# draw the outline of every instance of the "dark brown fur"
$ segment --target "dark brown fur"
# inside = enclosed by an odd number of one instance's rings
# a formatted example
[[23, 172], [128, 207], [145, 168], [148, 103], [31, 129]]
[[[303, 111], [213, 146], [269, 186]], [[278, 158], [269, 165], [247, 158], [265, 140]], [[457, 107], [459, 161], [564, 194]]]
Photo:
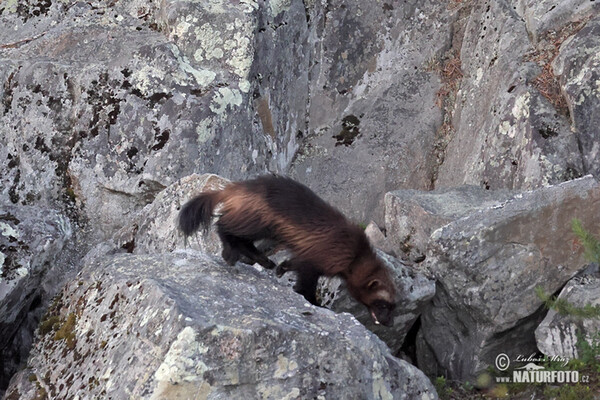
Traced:
[[202, 193], [185, 204], [179, 216], [179, 227], [187, 237], [202, 227], [206, 230], [210, 227], [211, 218], [217, 205], [221, 204], [217, 226], [217, 232], [223, 244], [222, 256], [231, 266], [243, 256], [271, 270], [276, 265], [254, 246], [254, 242], [261, 239], [269, 239], [286, 246], [294, 255], [278, 267], [278, 273], [287, 270], [295, 270], [299, 276], [295, 289], [313, 304], [317, 304], [315, 292], [319, 276], [340, 276], [346, 280], [348, 288], [353, 297], [367, 306], [376, 322], [389, 324], [394, 306], [395, 288], [387, 270], [372, 249], [362, 229], [349, 221], [337, 210], [321, 199], [304, 185], [284, 177], [270, 175], [251, 180], [232, 183], [222, 190]]

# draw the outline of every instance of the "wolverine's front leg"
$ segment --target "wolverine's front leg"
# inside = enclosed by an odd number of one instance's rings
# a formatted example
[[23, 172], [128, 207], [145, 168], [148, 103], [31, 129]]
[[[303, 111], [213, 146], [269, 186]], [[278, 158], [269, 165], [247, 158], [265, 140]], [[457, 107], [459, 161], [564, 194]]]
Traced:
[[258, 250], [250, 240], [233, 235], [229, 233], [221, 227], [218, 228], [218, 234], [221, 240], [223, 246], [222, 255], [223, 259], [230, 265], [234, 265], [240, 259], [243, 254], [251, 263], [258, 263], [264, 267], [264, 268], [271, 269], [275, 268], [275, 265], [268, 257]]
[[293, 265], [291, 261], [292, 260], [284, 260], [283, 262], [276, 266], [275, 273], [278, 278], [282, 277], [286, 272], [294, 270], [293, 269]]
[[275, 268], [275, 265], [267, 256], [257, 249], [251, 241], [240, 239], [237, 243], [240, 252], [251, 260], [251, 262], [260, 264], [262, 266], [267, 269], [271, 269]]
[[321, 276], [321, 272], [311, 263], [305, 262], [294, 262], [290, 260], [289, 265], [292, 268], [297, 272], [298, 278], [296, 285], [294, 286], [294, 290], [298, 293], [303, 295], [307, 301], [314, 305], [320, 306], [316, 298], [316, 291], [319, 277]]

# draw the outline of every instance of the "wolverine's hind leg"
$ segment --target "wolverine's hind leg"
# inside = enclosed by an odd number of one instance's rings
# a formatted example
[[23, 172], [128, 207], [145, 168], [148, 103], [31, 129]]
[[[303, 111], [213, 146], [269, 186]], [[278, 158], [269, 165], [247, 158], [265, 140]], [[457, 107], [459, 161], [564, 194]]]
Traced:
[[264, 267], [264, 268], [271, 269], [275, 268], [275, 264], [265, 255], [261, 251], [257, 250], [252, 241], [229, 234], [218, 228], [218, 233], [223, 245], [222, 258], [230, 265], [232, 265], [239, 260], [241, 255], [245, 256], [253, 263], [258, 263]]
[[257, 249], [252, 242], [244, 239], [239, 239], [238, 244], [240, 252], [251, 260], [252, 262], [257, 263], [267, 269], [272, 269], [277, 266], [264, 254]]
[[239, 250], [237, 247], [236, 242], [233, 236], [225, 234], [220, 230], [218, 230], [218, 234], [221, 240], [223, 249], [221, 254], [223, 259], [227, 262], [228, 265], [233, 265], [239, 260], [241, 255]]
[[289, 271], [293, 271], [294, 269], [293, 261], [289, 259], [285, 260], [278, 265], [277, 266], [275, 270], [275, 273], [278, 278], [282, 277], [285, 273]]

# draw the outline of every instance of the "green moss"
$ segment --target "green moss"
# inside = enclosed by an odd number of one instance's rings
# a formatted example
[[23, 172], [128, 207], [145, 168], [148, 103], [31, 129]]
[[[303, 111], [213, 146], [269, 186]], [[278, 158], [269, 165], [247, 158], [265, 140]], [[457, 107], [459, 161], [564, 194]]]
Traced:
[[61, 319], [57, 316], [50, 316], [45, 319], [41, 321], [39, 327], [39, 331], [40, 335], [45, 335], [51, 332], [52, 330], [56, 330]]
[[575, 385], [565, 385], [557, 387], [548, 386], [544, 391], [544, 396], [554, 399], [559, 400], [595, 400], [595, 391], [588, 386], [577, 384]]
[[67, 317], [65, 321], [60, 327], [54, 336], [54, 340], [65, 340], [68, 349], [73, 350], [75, 347], [76, 342], [75, 337], [76, 316], [74, 313], [70, 313]]
[[69, 187], [67, 188], [66, 189], [66, 194], [69, 199], [73, 202], [76, 200], [76, 195], [73, 188]]
[[39, 387], [36, 392], [36, 397], [35, 395], [34, 400], [44, 400], [48, 399], [48, 395], [46, 390], [42, 387]]
[[5, 400], [19, 400], [21, 397], [19, 392], [17, 389], [13, 389], [10, 393], [5, 396]]
[[35, 374], [31, 374], [28, 378], [29, 382], [35, 383], [35, 385], [37, 389], [35, 395], [34, 400], [45, 400], [49, 397], [48, 396], [46, 389], [42, 387]]
[[437, 392], [440, 399], [443, 400], [447, 399], [451, 399], [453, 394], [453, 389], [449, 386], [447, 381], [445, 377], [441, 376], [440, 376], [435, 379], [434, 384], [436, 391]]

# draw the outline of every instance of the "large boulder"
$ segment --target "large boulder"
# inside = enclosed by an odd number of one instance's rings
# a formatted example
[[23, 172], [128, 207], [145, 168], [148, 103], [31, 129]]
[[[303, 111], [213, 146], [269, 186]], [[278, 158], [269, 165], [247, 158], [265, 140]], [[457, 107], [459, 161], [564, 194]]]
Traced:
[[505, 353], [512, 357], [521, 354], [529, 354], [536, 350], [533, 333], [543, 316], [542, 300], [534, 293], [537, 286], [553, 294], [585, 265], [582, 252], [575, 244], [577, 240], [571, 230], [571, 219], [576, 218], [585, 219], [587, 230], [600, 231], [600, 185], [590, 176], [558, 185], [518, 194], [509, 199], [484, 208], [475, 208], [472, 212], [441, 227], [433, 232], [424, 263], [437, 279], [436, 293], [432, 303], [422, 314], [419, 344], [419, 364], [426, 372], [443, 373], [454, 379], [471, 379], [480, 371], [491, 365], [498, 353]]
[[205, 233], [200, 230], [197, 234], [187, 238], [178, 230], [178, 217], [181, 207], [189, 200], [204, 191], [217, 190], [223, 189], [230, 181], [214, 174], [193, 174], [177, 181], [158, 194], [153, 202], [144, 207], [134, 218], [131, 225], [126, 225], [113, 236], [111, 244], [115, 249], [119, 248], [135, 254], [152, 254], [169, 252], [182, 247], [199, 250], [211, 254], [221, 254], [221, 244], [214, 228]]
[[4, 144], [0, 149], [0, 159], [8, 161], [0, 165], [0, 199], [17, 204], [61, 203], [77, 222], [87, 223], [95, 240], [108, 238], [167, 186], [197, 170], [217, 172], [235, 179], [269, 170], [279, 171], [288, 166], [304, 130], [308, 91], [309, 35], [305, 8], [301, 1], [283, 3], [167, 1], [161, 2], [65, 2], [4, 2], [0, 4], [0, 25], [12, 27], [0, 31], [0, 134]]
[[67, 218], [54, 210], [22, 206], [5, 205], [0, 207], [0, 395], [6, 388], [10, 378], [26, 360], [33, 340], [33, 334], [43, 311], [49, 300], [60, 288], [62, 280], [69, 271], [68, 253], [67, 249], [74, 240], [71, 226]]
[[477, 186], [469, 186], [465, 185], [457, 188], [445, 189], [438, 189], [426, 192], [408, 189], [389, 192], [385, 194], [385, 225], [387, 236], [387, 242], [395, 254], [415, 262], [421, 262], [425, 259], [425, 255], [432, 233], [443, 226], [466, 216], [477, 210], [483, 210], [497, 204], [503, 200], [508, 200], [512, 194], [508, 191], [486, 191]]
[[[597, 315], [586, 318], [573, 314], [562, 315], [554, 309], [550, 309], [542, 322], [535, 331], [536, 342], [540, 351], [550, 357], [559, 357], [563, 359], [569, 359], [580, 358], [580, 340], [586, 340], [590, 346], [597, 346], [600, 341], [600, 321]], [[600, 304], [600, 276], [584, 276], [573, 278], [562, 290], [557, 298], [560, 301], [565, 301], [575, 308], [584, 310], [586, 306], [598, 308]]]
[[50, 397], [169, 399], [196, 397], [211, 399], [224, 398], [262, 398], [267, 399], [300, 398], [437, 399], [435, 391], [424, 374], [411, 365], [392, 356], [385, 345], [351, 316], [312, 306], [289, 288], [278, 284], [273, 277], [247, 266], [229, 267], [202, 253], [182, 251], [152, 256], [124, 254], [99, 260], [85, 267], [76, 280], [67, 285], [50, 309], [40, 327], [40, 333], [26, 369], [14, 377], [7, 394], [22, 399], [33, 399], [43, 393]]

